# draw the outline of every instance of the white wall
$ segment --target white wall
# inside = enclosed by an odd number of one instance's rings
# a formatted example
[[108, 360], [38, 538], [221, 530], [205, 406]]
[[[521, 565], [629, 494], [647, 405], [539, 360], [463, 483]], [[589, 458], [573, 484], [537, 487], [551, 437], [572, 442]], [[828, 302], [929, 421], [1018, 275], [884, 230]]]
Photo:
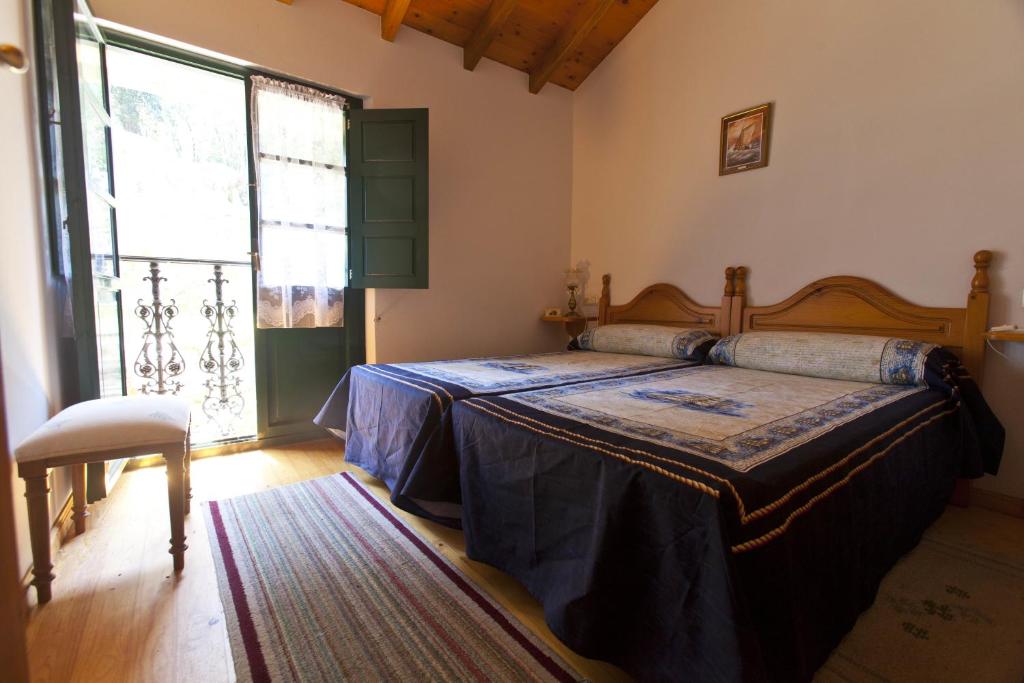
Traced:
[[[777, 302], [814, 278], [837, 274], [865, 275], [922, 305], [964, 306], [972, 272], [971, 255], [983, 247], [995, 251], [991, 321], [1024, 323], [1020, 302], [1024, 281], [1024, 138], [1019, 129], [1024, 106], [1024, 4], [1017, 0], [938, 2], [931, 0], [786, 0], [662, 0], [575, 93], [572, 257], [591, 259], [593, 273], [613, 273], [613, 301], [621, 301], [646, 284], [659, 280], [678, 284], [702, 302], [717, 303], [726, 264], [748, 265], [752, 304]], [[1001, 473], [981, 486], [1024, 497], [1024, 347], [1005, 345], [1010, 361], [989, 352], [984, 391], [1010, 433]], [[771, 100], [777, 104], [770, 167], [726, 177], [717, 176], [721, 116]]]
[[[19, 76], [0, 67], [0, 197], [0, 242], [3, 246], [3, 265], [0, 269], [0, 345], [9, 445], [10, 450], [47, 419], [59, 405], [55, 331], [48, 282], [46, 251], [39, 199], [38, 163], [34, 146], [36, 127], [32, 104], [34, 72]], [[27, 8], [18, 0], [0, 0], [0, 41], [14, 44], [29, 52]], [[23, 483], [15, 475], [13, 485], [21, 569], [26, 572], [31, 560]], [[66, 477], [59, 477], [51, 496], [51, 510], [57, 508], [67, 499], [68, 489]]]
[[533, 98], [526, 91], [526, 75], [484, 59], [475, 72], [463, 71], [461, 49], [405, 27], [392, 45], [379, 38], [379, 16], [337, 0], [302, 0], [290, 6], [271, 0], [174, 0], [92, 0], [97, 16], [370, 98], [367, 107], [426, 107], [430, 109], [430, 287], [426, 290], [378, 290], [368, 297], [368, 318], [380, 317], [379, 323], [368, 322], [368, 348], [380, 362], [550, 350], [565, 343], [564, 333], [538, 322], [543, 307], [559, 304], [561, 270], [568, 267], [571, 196], [572, 101], [570, 92], [553, 86]]

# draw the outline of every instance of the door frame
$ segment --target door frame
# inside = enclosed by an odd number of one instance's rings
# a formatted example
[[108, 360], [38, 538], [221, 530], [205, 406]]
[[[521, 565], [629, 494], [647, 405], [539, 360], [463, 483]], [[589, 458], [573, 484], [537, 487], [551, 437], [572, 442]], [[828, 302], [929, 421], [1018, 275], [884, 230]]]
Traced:
[[14, 480], [13, 458], [8, 440], [2, 363], [0, 363], [0, 623], [4, 624], [4, 636], [0, 641], [0, 671], [6, 671], [14, 683], [29, 683], [27, 644], [27, 609], [25, 593], [21, 583], [21, 569], [18, 562], [17, 541], [17, 529], [14, 510], [15, 501], [12, 484]]
[[[295, 423], [271, 424], [271, 393], [269, 373], [275, 351], [275, 335], [302, 335], [306, 329], [261, 329], [255, 326], [258, 302], [258, 279], [257, 262], [259, 251], [259, 201], [256, 184], [256, 164], [252, 125], [252, 76], [263, 76], [294, 83], [344, 97], [349, 110], [363, 109], [363, 100], [341, 91], [318, 84], [264, 70], [249, 69], [245, 76], [246, 121], [248, 145], [251, 251], [253, 260], [252, 277], [254, 336], [257, 367], [256, 377], [257, 401], [257, 437], [262, 440], [296, 440], [323, 435], [324, 430], [311, 422], [304, 424]], [[346, 369], [365, 362], [365, 290], [346, 287], [344, 291], [344, 325], [338, 335]], [[346, 129], [345, 151], [349, 153], [348, 141], [349, 135]], [[351, 240], [348, 239], [349, 258], [351, 263]], [[344, 232], [348, 238], [349, 228]]]

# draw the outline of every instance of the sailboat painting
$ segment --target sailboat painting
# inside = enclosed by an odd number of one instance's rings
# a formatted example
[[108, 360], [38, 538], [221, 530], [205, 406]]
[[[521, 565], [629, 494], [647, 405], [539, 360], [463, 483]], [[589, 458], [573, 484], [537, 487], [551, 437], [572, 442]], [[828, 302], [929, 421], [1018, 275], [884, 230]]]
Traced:
[[760, 168], [768, 165], [769, 148], [773, 103], [768, 103], [729, 115], [722, 118], [720, 163], [719, 174], [725, 175]]

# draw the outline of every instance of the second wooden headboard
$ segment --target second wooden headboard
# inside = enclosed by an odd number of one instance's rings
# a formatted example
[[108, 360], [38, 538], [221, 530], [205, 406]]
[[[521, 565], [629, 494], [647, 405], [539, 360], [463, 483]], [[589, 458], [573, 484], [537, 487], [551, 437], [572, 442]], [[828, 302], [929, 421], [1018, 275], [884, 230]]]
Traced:
[[975, 270], [965, 308], [926, 307], [913, 304], [871, 280], [852, 276], [834, 276], [812, 282], [781, 302], [767, 306], [745, 306], [744, 297], [737, 294], [733, 301], [732, 319], [739, 322], [738, 330], [734, 321], [732, 332], [767, 331], [808, 331], [900, 337], [938, 344], [958, 354], [963, 364], [974, 377], [980, 380], [983, 368], [989, 304], [989, 280], [988, 271], [992, 258], [991, 251], [979, 251], [974, 256]]
[[598, 325], [617, 323], [639, 323], [705, 329], [724, 336], [730, 333], [732, 317], [732, 307], [736, 292], [736, 268], [730, 267], [725, 270], [725, 286], [720, 306], [703, 306], [695, 302], [679, 288], [673, 285], [661, 283], [648, 286], [627, 303], [618, 305], [611, 305], [610, 284], [610, 275], [606, 274], [602, 277], [602, 292], [599, 302]]

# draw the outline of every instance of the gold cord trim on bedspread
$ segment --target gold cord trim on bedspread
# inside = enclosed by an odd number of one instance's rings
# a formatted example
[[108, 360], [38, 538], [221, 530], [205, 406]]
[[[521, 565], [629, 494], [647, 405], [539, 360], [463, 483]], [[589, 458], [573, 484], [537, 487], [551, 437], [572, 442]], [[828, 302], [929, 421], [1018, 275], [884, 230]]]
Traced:
[[622, 454], [597, 446], [581, 442], [554, 432], [536, 428], [522, 421], [509, 418], [488, 409], [468, 399], [465, 404], [478, 411], [486, 413], [504, 422], [514, 424], [539, 434], [557, 439], [603, 453], [622, 461], [640, 466], [662, 475], [672, 480], [698, 490], [717, 499], [719, 498], [720, 492], [704, 483], [693, 480], [671, 472], [654, 464], [634, 459]]
[[549, 430], [572, 436], [572, 437], [610, 448], [632, 453], [680, 467], [707, 477], [729, 488], [742, 512], [743, 503], [733, 485], [726, 479], [705, 471], [697, 467], [681, 462], [653, 454], [642, 450], [614, 444], [578, 434], [574, 432], [546, 424], [538, 420], [514, 413], [508, 409], [483, 399], [476, 399], [481, 403], [485, 403], [508, 414], [541, 426]]
[[402, 379], [415, 382], [420, 382], [436, 389], [447, 397], [450, 402], [454, 403], [455, 399], [444, 387], [419, 377], [407, 377], [400, 375], [392, 370], [388, 370], [381, 366], [365, 366], [368, 367], [374, 367], [377, 371], [398, 379]]
[[936, 415], [916, 426], [895, 440], [887, 447], [853, 469], [842, 479], [836, 482], [820, 493], [813, 497], [804, 504], [790, 513], [782, 524], [761, 536], [746, 542], [732, 546], [731, 551], [736, 554], [757, 548], [784, 534], [794, 520], [801, 516], [812, 508], [819, 502], [825, 499], [851, 481], [853, 477], [887, 455], [897, 445], [931, 423], [955, 412], [959, 406], [954, 407]]
[[790, 490], [778, 499], [748, 514], [741, 514], [741, 521], [745, 523], [758, 519], [774, 511], [790, 500], [793, 496], [847, 463], [854, 457], [905, 426], [905, 425], [932, 410], [943, 405], [946, 401], [940, 401], [927, 407], [898, 423], [883, 433], [876, 436], [863, 445], [852, 451], [843, 458], [817, 473]]
[[444, 409], [442, 400], [439, 394], [432, 390], [415, 384], [402, 378], [396, 376], [382, 371], [374, 366], [367, 365], [362, 368], [377, 375], [391, 379], [405, 385], [429, 394], [433, 397], [439, 408], [439, 410], [443, 415]]
[[[504, 407], [483, 399], [466, 400], [466, 405], [508, 423], [517, 425], [536, 433], [589, 449], [644, 468], [719, 499], [721, 492], [708, 485], [674, 473], [660, 466], [630, 457], [622, 452], [631, 453], [686, 469], [706, 477], [727, 488], [734, 498], [742, 524], [761, 518], [783, 506], [798, 493], [847, 464], [850, 460], [920, 417], [945, 403], [941, 401], [926, 407], [873, 438], [828, 467], [799, 484], [774, 501], [748, 514], [741, 496], [730, 481], [694, 466], [640, 450], [584, 436], [516, 413]], [[817, 504], [850, 482], [853, 477], [884, 457], [897, 445], [935, 421], [952, 414], [959, 408], [959, 403], [933, 416], [906, 432], [876, 454], [847, 473], [844, 477], [813, 497], [789, 514], [783, 523], [757, 538], [732, 546], [731, 551], [738, 554], [761, 546], [782, 535], [789, 528], [793, 521], [807, 512]], [[496, 410], [484, 408], [483, 402]], [[494, 410], [508, 414], [503, 415]]]

